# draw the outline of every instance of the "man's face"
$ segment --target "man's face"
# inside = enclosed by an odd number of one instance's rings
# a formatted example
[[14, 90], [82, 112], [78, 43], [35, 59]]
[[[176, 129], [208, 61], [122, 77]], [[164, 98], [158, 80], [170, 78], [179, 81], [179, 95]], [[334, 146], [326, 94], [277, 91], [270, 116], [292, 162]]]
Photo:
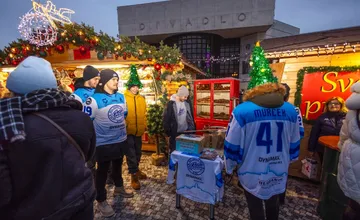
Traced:
[[118, 88], [118, 80], [120, 80], [116, 77], [114, 77], [106, 83], [105, 87], [109, 88], [108, 89], [112, 91], [116, 91]]
[[137, 86], [133, 86], [130, 88], [130, 92], [135, 95], [137, 95], [139, 92], [139, 87]]
[[188, 96], [179, 96], [179, 99], [181, 102], [185, 102], [188, 98]]
[[99, 75], [98, 77], [95, 77], [89, 80], [88, 81], [89, 87], [92, 88], [96, 88], [97, 84], [98, 85], [100, 79]]

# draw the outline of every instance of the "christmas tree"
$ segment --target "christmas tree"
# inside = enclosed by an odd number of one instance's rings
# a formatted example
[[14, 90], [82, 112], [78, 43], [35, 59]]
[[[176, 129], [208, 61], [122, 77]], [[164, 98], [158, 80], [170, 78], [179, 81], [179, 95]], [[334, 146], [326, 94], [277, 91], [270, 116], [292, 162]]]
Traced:
[[252, 67], [250, 74], [251, 79], [248, 85], [248, 89], [251, 89], [257, 86], [267, 83], [276, 83], [278, 82], [277, 77], [273, 76], [272, 69], [270, 68], [268, 60], [265, 57], [264, 51], [260, 45], [260, 42], [257, 42], [253, 50], [251, 59], [250, 64]]
[[127, 88], [130, 88], [132, 86], [138, 86], [140, 88], [144, 87], [143, 86], [143, 85], [140, 80], [138, 75], [137, 70], [135, 65], [131, 65], [130, 72], [130, 77], [126, 84], [125, 84]]

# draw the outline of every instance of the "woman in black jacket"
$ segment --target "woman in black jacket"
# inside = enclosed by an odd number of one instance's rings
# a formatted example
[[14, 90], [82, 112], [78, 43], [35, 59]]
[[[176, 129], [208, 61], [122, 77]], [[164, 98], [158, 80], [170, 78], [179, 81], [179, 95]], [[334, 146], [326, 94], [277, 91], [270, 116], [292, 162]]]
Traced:
[[308, 144], [308, 149], [313, 155], [316, 151], [320, 157], [320, 161], [322, 164], [323, 158], [324, 146], [318, 143], [318, 139], [323, 136], [338, 136], [347, 112], [343, 99], [339, 97], [334, 97], [330, 99], [325, 103], [325, 112], [317, 118], [315, 123], [312, 128]]
[[[85, 162], [93, 157], [95, 150], [96, 138], [92, 121], [87, 115], [83, 113], [81, 103], [74, 100], [69, 100], [67, 96], [57, 88], [56, 80], [49, 62], [37, 57], [29, 57], [22, 62], [10, 75], [7, 81], [7, 87], [14, 96], [0, 100], [0, 220], [78, 220], [93, 220], [93, 202], [96, 194], [91, 170], [85, 166]], [[55, 124], [63, 130], [58, 129]]]

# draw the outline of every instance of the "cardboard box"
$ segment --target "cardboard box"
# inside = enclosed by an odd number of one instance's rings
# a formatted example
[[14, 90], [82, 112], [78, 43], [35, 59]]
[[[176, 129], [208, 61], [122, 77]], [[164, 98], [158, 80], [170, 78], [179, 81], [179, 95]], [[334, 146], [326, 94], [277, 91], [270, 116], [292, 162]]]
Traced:
[[182, 134], [176, 138], [176, 150], [182, 152], [194, 154], [200, 154], [202, 151], [204, 147], [205, 140], [203, 136], [190, 134]]

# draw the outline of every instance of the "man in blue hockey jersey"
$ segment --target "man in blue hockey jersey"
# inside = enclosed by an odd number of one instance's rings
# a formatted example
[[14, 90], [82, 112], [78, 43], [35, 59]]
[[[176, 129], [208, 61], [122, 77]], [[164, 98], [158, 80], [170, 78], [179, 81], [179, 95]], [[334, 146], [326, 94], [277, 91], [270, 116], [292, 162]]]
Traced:
[[265, 220], [265, 214], [263, 208], [263, 200], [265, 203], [266, 215], [266, 219], [278, 219], [279, 209], [279, 194], [285, 192], [288, 173], [288, 169], [290, 162], [298, 157], [299, 153], [300, 134], [297, 113], [293, 105], [284, 101], [285, 89], [281, 84], [275, 83], [266, 83], [247, 91], [243, 98], [244, 102], [236, 107], [233, 112], [226, 136], [224, 151], [226, 162], [226, 169], [228, 174], [232, 174], [233, 171], [239, 164], [238, 175], [240, 183], [244, 188], [250, 214], [252, 220]]
[[107, 192], [105, 187], [108, 175], [110, 164], [112, 165], [112, 171], [111, 176], [115, 184], [114, 196], [120, 196], [124, 198], [129, 198], [133, 197], [133, 192], [125, 189], [122, 176], [122, 166], [124, 154], [127, 154], [127, 141], [126, 122], [125, 120], [127, 113], [126, 101], [124, 95], [117, 92], [119, 78], [116, 72], [109, 69], [105, 69], [100, 72], [101, 78], [93, 96], [87, 99], [84, 107], [92, 120], [94, 125], [96, 136], [96, 159], [97, 165], [95, 183], [97, 194], [96, 199], [98, 203], [98, 207], [103, 217], [109, 217], [115, 214], [114, 210], [107, 202]]
[[88, 65], [84, 69], [82, 78], [76, 80], [75, 85], [75, 91], [70, 97], [84, 104], [86, 100], [94, 94], [95, 90], [96, 87], [99, 82], [100, 78], [100, 74], [98, 69], [97, 69], [92, 66]]

